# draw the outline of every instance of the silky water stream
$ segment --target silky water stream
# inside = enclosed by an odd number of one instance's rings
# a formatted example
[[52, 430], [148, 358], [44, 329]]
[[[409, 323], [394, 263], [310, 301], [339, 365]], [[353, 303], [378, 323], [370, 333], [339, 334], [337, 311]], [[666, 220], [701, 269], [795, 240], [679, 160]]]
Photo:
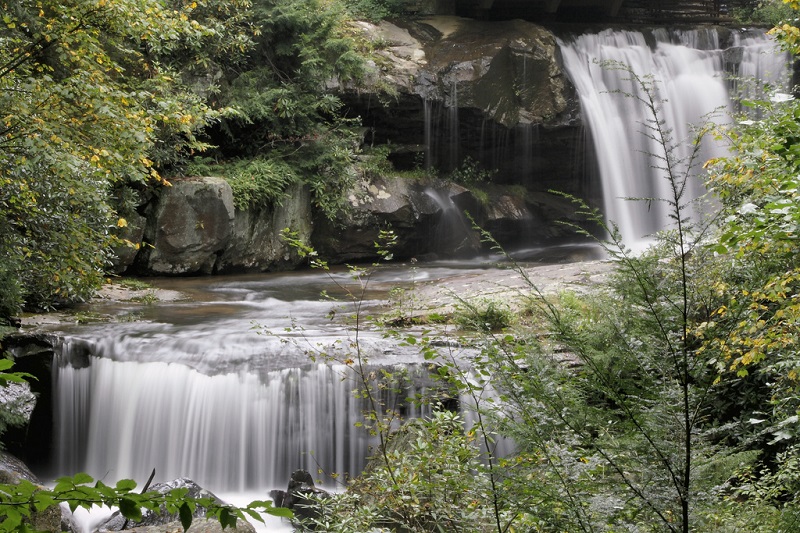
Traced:
[[[671, 207], [661, 199], [672, 199], [671, 185], [665, 177], [665, 153], [659, 139], [662, 131], [672, 149], [669, 157], [682, 192], [681, 203], [688, 207], [683, 214], [698, 217], [714, 209], [697, 201], [705, 194], [702, 166], [709, 158], [726, 155], [727, 147], [706, 135], [694, 160], [690, 159], [696, 129], [707, 123], [726, 124], [731, 121], [739, 99], [763, 96], [762, 89], [786, 92], [788, 85], [788, 56], [778, 50], [774, 41], [762, 31], [733, 30], [725, 43], [716, 27], [687, 30], [656, 29], [645, 31], [608, 30], [565, 38], [559, 42], [565, 68], [578, 93], [585, 125], [591, 137], [603, 196], [603, 212], [608, 222], [617, 225], [625, 243], [630, 247], [642, 249], [654, 233], [672, 225]], [[634, 76], [650, 84], [655, 116], [645, 103], [649, 98]]]

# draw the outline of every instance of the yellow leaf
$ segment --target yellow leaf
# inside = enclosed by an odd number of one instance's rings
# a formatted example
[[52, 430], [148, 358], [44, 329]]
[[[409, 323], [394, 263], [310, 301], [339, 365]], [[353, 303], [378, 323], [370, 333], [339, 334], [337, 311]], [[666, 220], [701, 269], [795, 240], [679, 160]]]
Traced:
[[121, 228], [129, 226], [125, 218], [119, 218], [117, 222], [117, 227]]

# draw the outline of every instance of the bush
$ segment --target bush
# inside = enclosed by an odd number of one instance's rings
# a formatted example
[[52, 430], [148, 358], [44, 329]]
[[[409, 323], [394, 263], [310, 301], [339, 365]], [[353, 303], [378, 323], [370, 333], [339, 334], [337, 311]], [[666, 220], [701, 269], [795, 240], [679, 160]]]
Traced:
[[475, 435], [464, 430], [464, 421], [457, 414], [447, 411], [437, 411], [428, 419], [411, 420], [390, 438], [385, 456], [376, 456], [358, 479], [348, 486], [348, 492], [320, 501], [321, 515], [306, 525], [329, 532], [342, 532], [384, 530], [414, 532], [444, 531], [473, 533], [491, 530], [490, 496], [487, 476], [480, 473], [479, 450], [474, 441]]
[[241, 210], [245, 210], [256, 207], [264, 207], [279, 204], [286, 197], [288, 188], [299, 181], [296, 171], [289, 165], [278, 159], [268, 159], [264, 157], [259, 157], [252, 159], [241, 159], [222, 164], [209, 163], [208, 160], [198, 160], [190, 164], [187, 168], [187, 172], [196, 175], [218, 175], [224, 177], [231, 187], [236, 208]]
[[473, 302], [464, 300], [457, 306], [454, 316], [454, 322], [464, 329], [482, 332], [487, 332], [498, 331], [510, 327], [513, 323], [514, 319], [514, 315], [511, 310], [507, 305], [488, 299], [480, 299]]

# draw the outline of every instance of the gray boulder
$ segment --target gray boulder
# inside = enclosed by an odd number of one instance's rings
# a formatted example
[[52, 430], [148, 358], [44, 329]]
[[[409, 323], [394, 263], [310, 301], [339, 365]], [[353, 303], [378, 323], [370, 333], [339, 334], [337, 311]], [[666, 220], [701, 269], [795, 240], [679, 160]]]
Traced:
[[[41, 485], [41, 483], [25, 464], [13, 455], [0, 451], [0, 483], [5, 484], [17, 484], [24, 480], [37, 485]], [[34, 531], [43, 531], [57, 533], [62, 532], [62, 524], [68, 524], [68, 512], [62, 516], [62, 508], [58, 505], [54, 505], [41, 511], [32, 511], [31, 516], [23, 520]]]
[[143, 266], [148, 273], [167, 275], [196, 274], [210, 274], [214, 272], [219, 256], [229, 245], [233, 230], [234, 210], [232, 190], [224, 179], [215, 177], [198, 177], [194, 178], [175, 179], [170, 187], [164, 187], [148, 218], [148, 226], [145, 232], [145, 240], [151, 247], [144, 251]]
[[300, 240], [309, 241], [312, 228], [311, 202], [309, 189], [298, 185], [293, 187], [279, 205], [269, 207], [255, 208], [243, 211], [236, 210], [232, 234], [228, 245], [220, 256], [216, 269], [221, 272], [242, 271], [260, 271], [286, 269], [296, 266], [301, 259], [280, 239], [281, 231], [286, 227], [297, 233]]

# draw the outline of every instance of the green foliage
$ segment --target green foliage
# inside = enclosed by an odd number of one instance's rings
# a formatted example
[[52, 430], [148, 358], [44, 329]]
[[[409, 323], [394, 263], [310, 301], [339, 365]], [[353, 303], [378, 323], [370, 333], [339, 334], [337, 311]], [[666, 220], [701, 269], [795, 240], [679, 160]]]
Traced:
[[480, 473], [479, 450], [473, 443], [475, 435], [464, 430], [464, 421], [456, 414], [446, 411], [436, 411], [430, 419], [419, 419], [407, 422], [402, 429], [391, 436], [385, 456], [374, 457], [374, 463], [348, 489], [348, 493], [321, 501], [321, 515], [310, 522], [312, 527], [333, 532], [368, 531], [378, 527], [382, 530], [416, 532], [442, 531], [453, 532], [470, 532], [491, 531], [492, 518], [488, 503], [485, 499], [488, 483], [487, 477]]
[[466, 186], [474, 186], [483, 183], [489, 183], [497, 172], [483, 169], [477, 161], [473, 160], [470, 156], [466, 156], [459, 167], [451, 172], [450, 178], [452, 181]]
[[509, 327], [514, 323], [514, 314], [508, 305], [491, 299], [465, 300], [462, 299], [456, 308], [453, 319], [455, 323], [464, 329], [482, 332], [500, 331]]
[[[301, 182], [309, 185], [317, 208], [330, 217], [345, 205], [344, 195], [354, 181], [353, 156], [359, 140], [356, 130], [357, 123], [340, 117], [341, 101], [328, 90], [331, 83], [348, 84], [356, 83], [363, 77], [365, 61], [354, 32], [349, 28], [344, 3], [313, 0], [261, 0], [254, 4], [253, 23], [261, 30], [246, 63], [228, 73], [230, 84], [220, 96], [221, 103], [237, 109], [237, 114], [223, 119], [218, 125], [220, 152], [227, 158], [257, 159], [262, 167], [267, 160], [274, 168], [252, 172], [264, 178], [264, 186], [252, 196], [259, 202], [263, 194], [276, 197], [280, 183]], [[266, 181], [265, 174], [273, 176]]]
[[0, 1], [0, 48], [0, 168], [0, 261], [0, 279], [5, 288], [2, 309], [4, 315], [22, 307], [45, 308], [85, 299], [97, 287], [107, 264], [112, 231], [116, 221], [109, 194], [112, 185], [130, 181], [143, 188], [162, 179], [158, 170], [173, 165], [187, 154], [207, 147], [197, 136], [199, 130], [224, 113], [205, 104], [182, 80], [182, 75], [204, 62], [241, 53], [249, 41], [244, 34], [240, 10], [246, 13], [247, 2], [168, 3], [159, 0], [89, 1], [54, 2], [50, 0], [34, 3]]
[[749, 2], [742, 5], [733, 6], [732, 15], [738, 24], [753, 25], [762, 25], [775, 26], [782, 22], [793, 20], [796, 15], [792, 7], [782, 0], [764, 0], [756, 2]]
[[39, 512], [65, 502], [73, 512], [79, 508], [90, 509], [96, 505], [105, 505], [118, 507], [122, 515], [127, 519], [134, 521], [143, 519], [143, 510], [154, 512], [163, 512], [178, 516], [185, 531], [193, 522], [192, 514], [198, 506], [206, 509], [206, 516], [219, 521], [223, 528], [235, 527], [238, 520], [252, 519], [263, 522], [262, 513], [289, 518], [293, 515], [288, 509], [273, 508], [271, 502], [255, 501], [242, 509], [218, 503], [212, 498], [188, 498], [186, 488], [174, 489], [165, 493], [154, 491], [135, 493], [136, 483], [131, 480], [121, 480], [111, 487], [84, 474], [78, 474], [73, 477], [63, 477], [58, 479], [53, 489], [44, 489], [25, 480], [17, 484], [0, 484], [0, 531], [27, 531], [25, 521], [35, 512]]
[[391, 145], [386, 144], [364, 148], [358, 158], [357, 166], [363, 174], [369, 177], [379, 177], [387, 174], [393, 171], [393, 166], [388, 157], [391, 152]]
[[194, 175], [216, 175], [223, 176], [231, 186], [234, 198], [236, 209], [245, 210], [256, 207], [264, 207], [279, 205], [288, 192], [288, 187], [298, 182], [299, 178], [292, 167], [279, 159], [275, 160], [259, 157], [251, 159], [236, 160], [217, 165], [208, 163], [202, 160], [195, 160], [187, 167], [187, 173]]
[[[798, 411], [800, 407], [800, 359], [798, 355], [800, 304], [796, 296], [800, 288], [800, 265], [797, 253], [797, 238], [800, 221], [797, 174], [800, 169], [800, 129], [797, 122], [800, 107], [796, 101], [746, 103], [756, 119], [744, 116], [726, 134], [734, 146], [734, 155], [710, 163], [711, 185], [721, 202], [722, 223], [713, 249], [728, 261], [726, 269], [716, 276], [712, 288], [716, 294], [716, 303], [708, 320], [699, 324], [695, 335], [703, 340], [702, 353], [715, 364], [721, 382], [728, 392], [725, 400], [737, 399], [734, 409], [741, 413], [742, 421], [737, 437], [742, 445], [764, 451], [760, 461], [741, 482], [749, 497], [762, 504], [776, 500], [763, 497], [765, 487], [776, 488], [783, 484], [782, 467], [774, 468], [778, 461], [788, 466], [796, 462], [798, 438]], [[797, 502], [794, 493], [786, 493], [780, 502], [781, 516], [796, 510]]]
[[403, 0], [355, 0], [346, 4], [346, 8], [350, 16], [359, 20], [368, 20], [373, 22], [377, 22], [386, 18], [399, 16], [403, 13], [405, 6]]

